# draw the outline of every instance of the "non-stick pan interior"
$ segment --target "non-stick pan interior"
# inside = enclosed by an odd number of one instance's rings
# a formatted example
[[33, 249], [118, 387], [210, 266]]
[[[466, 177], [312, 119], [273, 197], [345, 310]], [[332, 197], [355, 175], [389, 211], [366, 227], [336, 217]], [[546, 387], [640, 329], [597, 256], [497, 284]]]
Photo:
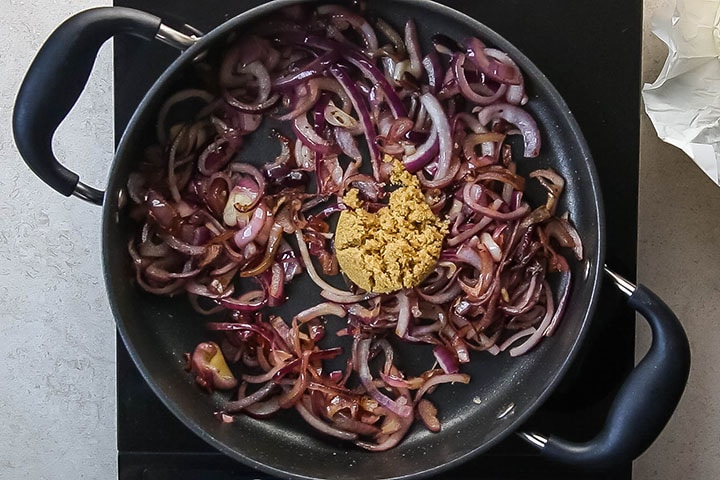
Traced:
[[[145, 293], [135, 286], [126, 245], [135, 228], [117, 202], [129, 174], [152, 140], [158, 111], [164, 100], [178, 89], [193, 85], [192, 59], [205, 50], [221, 48], [232, 30], [245, 31], [280, 3], [266, 5], [233, 19], [209, 34], [168, 69], [144, 100], [122, 139], [110, 177], [104, 213], [104, 255], [107, 286], [119, 330], [130, 353], [148, 383], [174, 414], [205, 440], [232, 457], [280, 476], [302, 478], [392, 478], [437, 472], [486, 449], [517, 429], [551, 392], [571, 362], [585, 333], [596, 299], [602, 262], [602, 209], [598, 184], [587, 146], [569, 110], [547, 79], [513, 46], [483, 25], [446, 7], [434, 3], [406, 0], [368, 2], [368, 15], [382, 17], [400, 29], [409, 17], [415, 20], [424, 49], [430, 48], [430, 36], [440, 32], [458, 40], [473, 35], [511, 55], [524, 71], [529, 99], [527, 107], [539, 123], [544, 144], [539, 159], [521, 159], [521, 145], [514, 149], [521, 173], [550, 166], [566, 179], [566, 190], [558, 211], [567, 211], [585, 243], [585, 261], [572, 261], [572, 291], [567, 311], [555, 335], [543, 341], [539, 347], [519, 359], [473, 352], [472, 363], [461, 369], [473, 376], [469, 385], [443, 385], [430, 397], [438, 407], [443, 430], [432, 434], [418, 424], [403, 443], [388, 452], [373, 453], [321, 436], [301, 422], [294, 411], [284, 412], [271, 420], [259, 421], [240, 416], [237, 422], [225, 425], [213, 416], [225, 398], [220, 394], [209, 395], [199, 390], [184, 368], [183, 353], [192, 351], [198, 342], [213, 338], [202, 326], [206, 319], [195, 314], [185, 298], [160, 298]], [[290, 287], [289, 301], [280, 312], [287, 320], [299, 311], [321, 301], [317, 287], [305, 277]], [[268, 137], [267, 129], [256, 132], [241, 157], [257, 164], [272, 160], [279, 151], [278, 143]], [[408, 370], [424, 370], [434, 363], [430, 349], [399, 347], [397, 364]], [[534, 206], [545, 201], [540, 188], [529, 188], [528, 194]]]

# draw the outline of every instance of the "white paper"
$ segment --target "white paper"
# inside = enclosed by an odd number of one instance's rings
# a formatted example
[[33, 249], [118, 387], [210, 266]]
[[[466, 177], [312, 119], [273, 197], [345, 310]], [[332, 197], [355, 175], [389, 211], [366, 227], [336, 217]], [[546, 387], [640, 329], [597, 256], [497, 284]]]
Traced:
[[653, 20], [652, 32], [666, 44], [669, 50], [668, 57], [655, 83], [644, 85], [642, 93], [646, 111], [661, 139], [683, 150], [716, 184], [720, 185], [719, 171], [720, 167], [720, 0], [678, 0], [658, 10]]

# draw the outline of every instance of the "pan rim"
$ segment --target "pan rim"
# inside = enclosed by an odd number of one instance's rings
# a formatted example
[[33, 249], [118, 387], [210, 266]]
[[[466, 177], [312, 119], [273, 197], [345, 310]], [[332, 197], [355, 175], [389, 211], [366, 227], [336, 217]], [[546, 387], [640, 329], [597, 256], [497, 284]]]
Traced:
[[[578, 320], [582, 325], [563, 363], [553, 370], [546, 387], [529, 406], [509, 420], [508, 426], [503, 433], [460, 456], [433, 468], [388, 478], [420, 478], [436, 474], [459, 465], [489, 449], [509, 436], [547, 400], [572, 364], [584, 341], [597, 305], [602, 278], [605, 250], [605, 219], [599, 180], [589, 148], [580, 128], [564, 100], [552, 84], [530, 59], [506, 39], [481, 22], [448, 6], [428, 0], [389, 0], [393, 3], [415, 7], [419, 6], [469, 26], [491, 44], [503, 49], [518, 63], [525, 74], [541, 85], [548, 95], [549, 101], [566, 114], [565, 120], [579, 148], [579, 156], [583, 157], [590, 183], [582, 186], [592, 193], [596, 206], [594, 220], [597, 226], [597, 254], [589, 260], [588, 278], [593, 279], [584, 316]], [[300, 3], [328, 3], [311, 0], [274, 0], [233, 17], [212, 30], [173, 62], [154, 83], [141, 102], [129, 122], [119, 142], [109, 177], [108, 193], [103, 211], [103, 256], [104, 276], [111, 307], [119, 333], [134, 363], [153, 392], [180, 421], [206, 442], [227, 455], [252, 467], [270, 474], [290, 478], [304, 479], [315, 478], [278, 468], [258, 461], [230, 447], [210, 434], [174, 401], [152, 376], [141, 354], [133, 344], [131, 336], [125, 327], [112, 287], [109, 266], [111, 253], [107, 247], [109, 235], [116, 223], [117, 195], [111, 193], [118, 189], [116, 172], [120, 159], [127, 157], [129, 131], [137, 130], [141, 115], [153, 98], [162, 92], [165, 84], [169, 82], [198, 55], [209, 48], [213, 48], [219, 40], [242, 25], [252, 22], [282, 7]]]

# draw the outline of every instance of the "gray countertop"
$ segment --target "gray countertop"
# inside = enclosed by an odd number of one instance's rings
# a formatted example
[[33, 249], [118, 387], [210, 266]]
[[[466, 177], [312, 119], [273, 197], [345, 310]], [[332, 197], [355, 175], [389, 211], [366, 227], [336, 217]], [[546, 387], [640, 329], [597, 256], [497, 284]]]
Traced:
[[[60, 22], [81, 9], [102, 4], [96, 0], [11, 0], [3, 6], [4, 31], [0, 49], [0, 157], [6, 174], [0, 176], [0, 296], [3, 307], [0, 319], [0, 357], [6, 361], [0, 372], [0, 408], [4, 415], [0, 427], [0, 478], [65, 479], [108, 479], [116, 477], [115, 400], [115, 329], [105, 294], [100, 261], [100, 209], [73, 198], [65, 199], [44, 186], [23, 164], [12, 142], [11, 121], [12, 103], [25, 70], [43, 41]], [[674, 417], [655, 444], [634, 465], [634, 478], [638, 480], [661, 479], [711, 479], [720, 476], [720, 330], [715, 326], [720, 308], [720, 222], [720, 190], [682, 152], [658, 140], [646, 116], [641, 114], [638, 271], [639, 281], [654, 289], [673, 308], [686, 327], [694, 356], [689, 385]], [[112, 110], [111, 48], [103, 47], [87, 92], [56, 135], [56, 152], [88, 183], [102, 186], [112, 155]], [[655, 78], [665, 58], [665, 47], [646, 30], [643, 46], [643, 81], [650, 82]], [[662, 0], [645, 0], [645, 25]], [[641, 353], [648, 340], [648, 330], [639, 322], [638, 346]]]

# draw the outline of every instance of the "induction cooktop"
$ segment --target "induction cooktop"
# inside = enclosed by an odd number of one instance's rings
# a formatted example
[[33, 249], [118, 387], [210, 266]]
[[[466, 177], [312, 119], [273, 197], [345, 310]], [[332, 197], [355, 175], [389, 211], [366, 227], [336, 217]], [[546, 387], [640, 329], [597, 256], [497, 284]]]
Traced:
[[[533, 0], [468, 0], [442, 2], [473, 17], [504, 36], [528, 56], [552, 82], [568, 104], [587, 139], [598, 170], [605, 202], [607, 226], [606, 262], [626, 278], [635, 278], [637, 227], [637, 198], [639, 143], [639, 101], [642, 7], [641, 0], [573, 1], [548, 0], [541, 2]], [[272, 478], [232, 460], [203, 442], [166, 409], [145, 383], [118, 337], [117, 359], [118, 445], [119, 478], [123, 480], [198, 479], [265, 479]], [[625, 306], [623, 298], [609, 283], [603, 286], [599, 306], [583, 351], [555, 393], [526, 424], [527, 430], [557, 434], [576, 441], [592, 438], [601, 427], [614, 393], [634, 362], [634, 313]], [[631, 479], [631, 464], [603, 473], [579, 471], [547, 462], [520, 439], [512, 436], [491, 450], [439, 478], [505, 479]], [[139, 101], [162, 71], [179, 53], [158, 42], [145, 42], [128, 36], [114, 39], [115, 79], [115, 128], [118, 139]], [[253, 0], [173, 0], [115, 0], [115, 5], [142, 9], [160, 16], [170, 25], [190, 24], [204, 33], [235, 15], [264, 2]]]

